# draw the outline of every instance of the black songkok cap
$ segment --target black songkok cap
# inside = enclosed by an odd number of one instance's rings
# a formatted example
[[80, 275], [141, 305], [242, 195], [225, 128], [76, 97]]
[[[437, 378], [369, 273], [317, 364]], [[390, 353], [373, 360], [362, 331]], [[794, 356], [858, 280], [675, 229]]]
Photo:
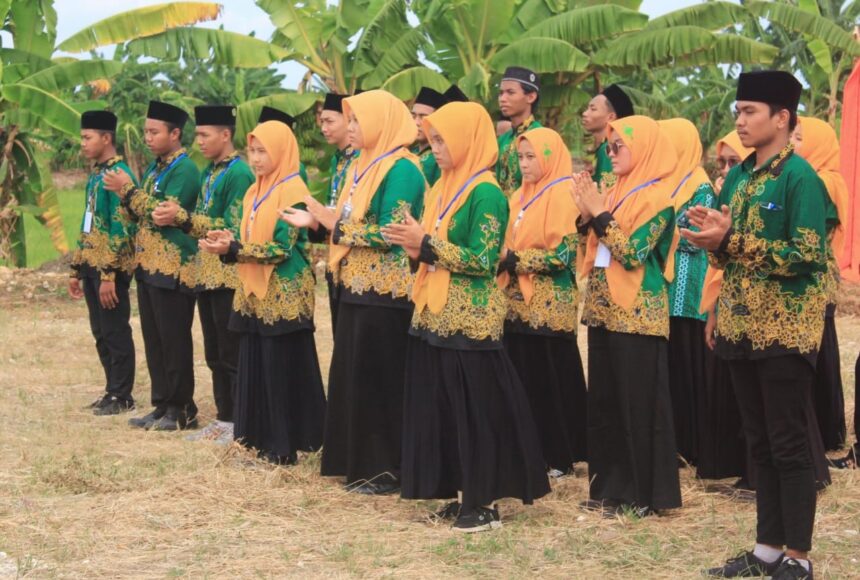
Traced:
[[740, 74], [736, 94], [736, 100], [760, 102], [782, 106], [792, 112], [796, 112], [798, 107], [802, 90], [802, 85], [793, 75], [784, 71], [772, 70], [745, 72]]
[[612, 84], [604, 89], [602, 93], [610, 103], [616, 114], [618, 119], [634, 115], [634, 108], [631, 100], [627, 94], [616, 84]]
[[283, 123], [292, 129], [296, 121], [294, 117], [278, 109], [266, 106], [264, 106], [261, 111], [258, 121], [259, 124], [269, 121], [275, 121]]
[[87, 111], [81, 114], [81, 129], [88, 129], [111, 132], [115, 132], [117, 125], [117, 117], [113, 112], [97, 110], [99, 111]]
[[436, 109], [440, 108], [448, 102], [443, 94], [429, 87], [422, 87], [419, 92], [414, 102], [417, 104], [425, 105]]
[[324, 102], [323, 106], [323, 110], [328, 110], [340, 113], [343, 113], [342, 102], [348, 95], [333, 93], [327, 93]]
[[517, 81], [539, 92], [540, 90], [540, 82], [536, 73], [528, 69], [521, 67], [509, 67], [505, 70], [502, 81]]
[[178, 107], [159, 101], [150, 101], [147, 113], [146, 118], [161, 121], [172, 124], [178, 127], [182, 128], [188, 120], [188, 113]]
[[448, 89], [443, 94], [447, 102], [469, 102], [469, 98], [465, 94], [457, 85], [453, 85]]
[[195, 124], [199, 126], [226, 126], [231, 127], [236, 125], [236, 118], [237, 112], [235, 107], [231, 105], [206, 105], [195, 107]]

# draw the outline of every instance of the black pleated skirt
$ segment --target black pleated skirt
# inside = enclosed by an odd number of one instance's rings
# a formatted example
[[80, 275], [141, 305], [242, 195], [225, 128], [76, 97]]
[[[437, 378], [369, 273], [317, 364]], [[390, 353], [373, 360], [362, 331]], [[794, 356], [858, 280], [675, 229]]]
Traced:
[[236, 399], [234, 412], [235, 438], [247, 447], [255, 449], [268, 459], [280, 462], [295, 462], [297, 451], [314, 451], [320, 448], [326, 404], [313, 333], [308, 329], [281, 335], [264, 336], [254, 333], [241, 333]]
[[733, 387], [727, 362], [719, 357], [708, 348], [705, 355], [706, 376], [704, 393], [701, 402], [701, 421], [699, 425], [699, 441], [697, 471], [697, 477], [705, 479], [720, 479], [732, 477], [746, 477], [747, 452], [741, 417]]
[[325, 435], [320, 473], [325, 476], [345, 476], [347, 483], [370, 481], [377, 483], [391, 483], [399, 480], [401, 457], [403, 398], [407, 335], [411, 319], [411, 309], [349, 303], [341, 300], [338, 306], [337, 326], [329, 376], [328, 405], [325, 423]]
[[669, 367], [669, 383], [677, 451], [686, 462], [695, 466], [698, 460], [699, 438], [699, 425], [702, 419], [700, 401], [704, 398], [705, 384], [705, 353], [706, 347], [704, 337], [705, 322], [690, 318], [670, 317], [670, 335], [668, 347]]
[[504, 335], [504, 346], [525, 388], [540, 439], [546, 466], [564, 472], [569, 471], [575, 462], [587, 460], [587, 391], [581, 356], [574, 336], [569, 338], [510, 332]]
[[539, 440], [525, 391], [505, 350], [459, 350], [436, 347], [419, 338], [410, 336], [407, 357], [407, 373], [404, 410], [402, 497], [409, 499], [443, 499], [455, 497], [462, 490], [464, 510], [490, 504], [499, 498], [516, 498], [528, 504], [550, 492]]
[[845, 407], [841, 373], [839, 348], [834, 316], [825, 316], [825, 325], [821, 347], [818, 354], [815, 381], [813, 387], [814, 406], [823, 443], [826, 450], [835, 450], [842, 449], [846, 441], [846, 430]]
[[660, 337], [619, 333], [600, 328], [590, 327], [588, 337], [589, 384], [588, 397], [588, 449], [591, 499], [611, 501], [638, 507], [649, 507], [653, 509], [670, 509], [682, 505], [669, 390], [668, 341]]

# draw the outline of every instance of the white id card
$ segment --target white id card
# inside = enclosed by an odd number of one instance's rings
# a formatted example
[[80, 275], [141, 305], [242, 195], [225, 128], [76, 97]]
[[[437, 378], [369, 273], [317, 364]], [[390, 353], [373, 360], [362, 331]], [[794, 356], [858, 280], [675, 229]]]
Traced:
[[595, 259], [594, 266], [600, 268], [608, 268], [610, 264], [611, 256], [610, 250], [606, 245], [599, 241], [597, 252]]
[[86, 211], [84, 217], [82, 229], [82, 233], [90, 233], [91, 231], [93, 219], [93, 211]]

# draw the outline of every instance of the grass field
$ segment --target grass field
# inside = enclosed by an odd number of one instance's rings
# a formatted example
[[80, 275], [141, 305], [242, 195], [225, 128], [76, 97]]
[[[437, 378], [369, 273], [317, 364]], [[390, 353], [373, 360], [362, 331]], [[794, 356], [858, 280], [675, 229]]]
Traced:
[[[48, 261], [58, 258], [59, 254], [53, 246], [47, 230], [31, 215], [24, 215], [27, 256], [27, 266], [31, 268], [37, 267]], [[58, 191], [58, 197], [66, 238], [71, 249], [77, 238], [84, 210], [84, 204], [85, 192], [83, 188], [77, 188]]]
[[[697, 481], [691, 469], [682, 469], [683, 508], [664, 517], [604, 519], [576, 507], [588, 494], [584, 466], [577, 475], [553, 483], [553, 493], [528, 508], [511, 501], [502, 501], [503, 529], [466, 538], [426, 517], [438, 503], [403, 501], [396, 497], [364, 498], [345, 494], [337, 481], [319, 476], [319, 456], [306, 456], [297, 467], [278, 468], [257, 462], [240, 449], [184, 441], [181, 435], [131, 431], [123, 417], [98, 418], [81, 409], [99, 393], [103, 379], [88, 328], [84, 304], [64, 297], [64, 276], [0, 270], [0, 527], [0, 578], [372, 578], [389, 577], [602, 578], [697, 578], [700, 570], [750, 546], [754, 530], [754, 504], [731, 495], [729, 482]], [[819, 578], [859, 578], [860, 570], [860, 471], [833, 472], [834, 485], [820, 496], [813, 556]], [[853, 362], [860, 345], [860, 319], [845, 315], [838, 319], [847, 402], [853, 406]], [[207, 420], [213, 413], [211, 382], [203, 360], [201, 335], [195, 322], [197, 399]], [[331, 339], [326, 304], [320, 287], [316, 338], [324, 376], [330, 359]], [[138, 317], [132, 313], [138, 355], [136, 397], [144, 406], [150, 397]]]

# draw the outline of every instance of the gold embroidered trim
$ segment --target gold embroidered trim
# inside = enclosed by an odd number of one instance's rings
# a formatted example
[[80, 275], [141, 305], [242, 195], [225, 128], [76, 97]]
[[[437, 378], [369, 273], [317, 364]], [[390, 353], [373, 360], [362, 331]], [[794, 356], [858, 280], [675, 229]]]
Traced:
[[582, 320], [584, 325], [602, 327], [609, 331], [643, 335], [669, 337], [669, 305], [667, 288], [663, 287], [657, 296], [641, 288], [632, 308], [628, 311], [613, 302], [604, 270], [595, 268], [589, 278], [585, 296]]
[[473, 340], [501, 340], [504, 322], [507, 311], [507, 302], [503, 292], [499, 289], [494, 280], [483, 280], [474, 282], [483, 282], [489, 286], [475, 288], [469, 277], [452, 276], [449, 286], [447, 302], [440, 313], [436, 314], [426, 307], [420, 313], [416, 310], [413, 315], [412, 326], [417, 329], [423, 329], [443, 338], [457, 334], [461, 334]]
[[180, 250], [166, 239], [146, 227], [142, 227], [137, 231], [136, 244], [136, 256], [137, 264], [145, 271], [149, 273], [158, 273], [174, 277], [179, 274], [181, 263], [181, 257]]
[[266, 296], [261, 300], [254, 295], [248, 296], [241, 289], [235, 292], [233, 308], [237, 312], [245, 316], [252, 317], [262, 320], [265, 324], [272, 325], [280, 321], [299, 320], [309, 320], [313, 319], [314, 305], [315, 279], [310, 268], [306, 268], [291, 280], [278, 277], [274, 272], [270, 278]]
[[551, 277], [542, 275], [536, 275], [533, 280], [534, 292], [530, 304], [526, 303], [519, 287], [518, 277], [514, 276], [505, 291], [508, 301], [509, 309], [507, 315], [507, 321], [521, 321], [534, 330], [546, 328], [556, 332], [563, 332], [576, 333], [577, 328], [578, 298], [575, 287], [566, 290], [555, 286]]
[[354, 247], [341, 263], [338, 274], [338, 280], [352, 292], [359, 295], [369, 291], [373, 291], [382, 295], [391, 295], [395, 298], [408, 297], [411, 292], [414, 277], [410, 270], [408, 258], [405, 254], [388, 252], [364, 247]]
[[200, 287], [210, 290], [220, 289], [225, 287], [235, 289], [239, 287], [239, 281], [236, 264], [225, 264], [220, 260], [220, 256], [201, 251], [195, 254], [187, 263], [180, 268], [180, 278], [187, 287], [192, 288]]

